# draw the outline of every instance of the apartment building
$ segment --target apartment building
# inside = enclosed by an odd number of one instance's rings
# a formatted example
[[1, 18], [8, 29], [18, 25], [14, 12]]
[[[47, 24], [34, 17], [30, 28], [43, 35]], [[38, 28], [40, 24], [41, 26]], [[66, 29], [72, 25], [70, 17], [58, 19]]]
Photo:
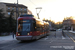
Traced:
[[3, 9], [3, 13], [5, 13], [5, 16], [8, 17], [9, 17], [12, 10], [13, 10], [13, 14], [12, 18], [16, 19], [16, 10], [18, 9], [18, 13], [19, 15], [24, 14], [32, 14], [32, 13], [29, 9], [28, 11], [28, 7], [21, 4], [18, 4], [18, 8], [17, 8], [17, 4], [13, 3], [2, 3], [1, 1], [0, 5], [0, 9]]
[[66, 29], [75, 30], [75, 20], [71, 19], [66, 19], [68, 20], [64, 20], [63, 23], [63, 29], [65, 29], [68, 30]]

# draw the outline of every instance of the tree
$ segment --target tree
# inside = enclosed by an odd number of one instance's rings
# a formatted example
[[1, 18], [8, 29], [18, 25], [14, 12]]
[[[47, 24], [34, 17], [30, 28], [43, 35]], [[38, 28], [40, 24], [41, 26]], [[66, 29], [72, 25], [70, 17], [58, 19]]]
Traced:
[[12, 10], [8, 19], [9, 21], [9, 30], [10, 28], [9, 32], [16, 31], [16, 20], [12, 18], [13, 12], [13, 10]]
[[58, 29], [63, 27], [63, 26], [62, 22], [57, 22], [55, 27]]
[[0, 36], [1, 34], [1, 33], [5, 32], [9, 32], [14, 31], [16, 32], [16, 20], [12, 18], [13, 12], [12, 10], [11, 13], [9, 17], [5, 17], [5, 14], [4, 14], [2, 9], [0, 9]]
[[66, 17], [62, 20], [66, 20], [71, 19], [73, 20], [73, 17], [71, 15], [70, 17]]
[[3, 11], [4, 10], [0, 9], [0, 33], [4, 32], [5, 30], [6, 21], [6, 17], [4, 15], [6, 14], [2, 13]]

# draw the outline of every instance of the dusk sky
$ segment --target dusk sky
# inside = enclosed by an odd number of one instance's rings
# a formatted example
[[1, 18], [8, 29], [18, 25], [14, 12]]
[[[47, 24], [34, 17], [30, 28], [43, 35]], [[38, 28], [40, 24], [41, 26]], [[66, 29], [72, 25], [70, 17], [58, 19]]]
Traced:
[[[38, 7], [42, 7], [41, 11], [39, 15], [41, 19], [46, 18], [46, 19], [50, 19], [51, 17], [51, 20], [56, 21], [54, 22], [62, 21], [64, 17], [68, 16], [66, 17], [73, 16], [75, 17], [75, 0], [18, 0], [19, 4], [22, 4], [28, 7], [28, 9], [32, 11], [33, 15], [37, 16], [36, 15], [36, 9], [34, 8]], [[17, 3], [17, 0], [0, 0], [2, 2], [13, 3]], [[39, 10], [38, 9], [38, 11], [39, 11]]]

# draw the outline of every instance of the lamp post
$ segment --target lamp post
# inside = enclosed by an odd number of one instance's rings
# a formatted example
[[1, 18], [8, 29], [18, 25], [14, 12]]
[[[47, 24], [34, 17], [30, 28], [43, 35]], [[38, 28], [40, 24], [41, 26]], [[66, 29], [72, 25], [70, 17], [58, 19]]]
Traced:
[[17, 27], [18, 23], [17, 25], [17, 19], [19, 15], [18, 12], [18, 0], [17, 0], [16, 9], [16, 33], [18, 29]]
[[19, 16], [18, 11], [18, 0], [17, 0], [16, 9], [16, 21], [18, 16]]
[[[42, 7], [37, 7], [36, 9], [36, 13], [38, 17], [38, 19], [40, 19], [39, 16], [40, 10], [41, 12]], [[40, 9], [38, 13], [37, 14], [37, 9]]]

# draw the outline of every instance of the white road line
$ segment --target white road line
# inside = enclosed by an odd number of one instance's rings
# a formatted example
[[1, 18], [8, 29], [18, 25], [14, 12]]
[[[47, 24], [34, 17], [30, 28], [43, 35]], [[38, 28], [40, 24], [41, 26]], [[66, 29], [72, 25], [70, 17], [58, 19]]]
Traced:
[[54, 42], [52, 41], [50, 42], [48, 43], [50, 43]]
[[43, 39], [47, 40], [48, 39], [48, 35], [46, 38]]
[[66, 38], [62, 36], [62, 39], [66, 39]]
[[46, 41], [48, 38], [45, 38]]

